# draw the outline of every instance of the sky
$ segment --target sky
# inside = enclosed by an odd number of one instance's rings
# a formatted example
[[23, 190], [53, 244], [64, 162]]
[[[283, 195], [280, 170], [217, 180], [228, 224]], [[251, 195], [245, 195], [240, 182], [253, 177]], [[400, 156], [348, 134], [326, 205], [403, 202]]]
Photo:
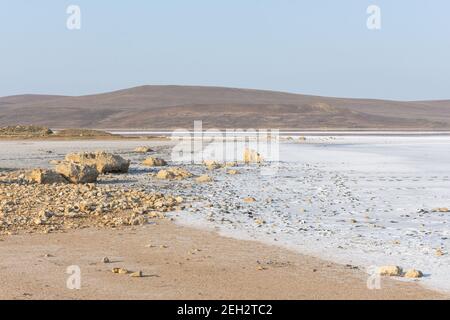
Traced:
[[[127, 1], [87, 0], [0, 0], [0, 96], [29, 93], [79, 95], [103, 92], [149, 84], [201, 85], [264, 89], [325, 96], [375, 98], [407, 100], [450, 99], [450, 1], [446, 0], [304, 0], [131, 0]], [[371, 4], [380, 7], [381, 30], [370, 30], [367, 26], [367, 9]], [[68, 5], [78, 5], [81, 11], [80, 30], [67, 29]]]

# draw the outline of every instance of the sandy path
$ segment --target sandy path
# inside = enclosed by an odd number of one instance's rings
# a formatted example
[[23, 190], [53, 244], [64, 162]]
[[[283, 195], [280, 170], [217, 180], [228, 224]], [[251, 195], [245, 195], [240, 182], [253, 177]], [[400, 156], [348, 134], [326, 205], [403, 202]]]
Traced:
[[[335, 299], [438, 299], [446, 297], [435, 292], [424, 289], [416, 284], [382, 279], [382, 290], [366, 290], [367, 275], [360, 271], [259, 243], [222, 237], [212, 232], [181, 227], [169, 222], [163, 222], [156, 225], [118, 230], [101, 230], [87, 229], [61, 234], [30, 234], [1, 237], [0, 242], [0, 299]], [[70, 290], [66, 288], [66, 268], [70, 265], [81, 266], [81, 290]], [[111, 273], [111, 268], [115, 266], [144, 272], [145, 278], [136, 278]], [[105, 264], [100, 261], [107, 255], [113, 263]], [[200, 249], [194, 254], [189, 254], [195, 249]], [[151, 243], [154, 247], [145, 247]]]

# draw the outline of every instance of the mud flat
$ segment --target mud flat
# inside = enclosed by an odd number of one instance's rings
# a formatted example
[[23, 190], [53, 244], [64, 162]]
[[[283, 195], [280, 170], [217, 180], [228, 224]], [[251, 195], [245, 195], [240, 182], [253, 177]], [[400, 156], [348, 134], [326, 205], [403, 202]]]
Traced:
[[[166, 221], [152, 221], [145, 226], [100, 230], [92, 228], [45, 234], [21, 234], [1, 237], [0, 255], [6, 257], [0, 265], [6, 276], [2, 280], [2, 297], [25, 298], [55, 297], [60, 298], [357, 298], [389, 299], [394, 298], [448, 298], [447, 293], [440, 294], [424, 289], [421, 285], [444, 292], [448, 290], [449, 213], [434, 210], [450, 206], [448, 160], [442, 150], [448, 149], [450, 142], [446, 137], [401, 137], [363, 138], [330, 137], [308, 138], [304, 141], [285, 141], [280, 147], [280, 161], [272, 175], [261, 174], [261, 169], [273, 164], [247, 165], [209, 170], [202, 164], [170, 163], [170, 154], [173, 143], [165, 141], [145, 143], [154, 149], [151, 155], [169, 160], [169, 166], [181, 166], [193, 174], [192, 178], [177, 180], [159, 180], [154, 177], [159, 169], [143, 166], [142, 162], [148, 155], [133, 152], [143, 141], [0, 141], [0, 168], [21, 169], [52, 166], [48, 161], [62, 159], [67, 152], [99, 150], [113, 151], [132, 161], [130, 173], [119, 175], [103, 175], [97, 185], [140, 189], [183, 197], [188, 205], [181, 211], [174, 211], [166, 214], [179, 225]], [[426, 276], [418, 280], [396, 281], [383, 277], [381, 290], [367, 290], [367, 267], [388, 264], [420, 269]], [[72, 291], [65, 288], [65, 267], [78, 264], [86, 273], [84, 290]], [[111, 273], [111, 267], [123, 267], [133, 271], [141, 270], [146, 277], [136, 279]], [[197, 183], [195, 177], [206, 174], [212, 176], [213, 183]], [[107, 255], [115, 264], [102, 264], [101, 259]], [[227, 174], [229, 169], [237, 170], [238, 174]], [[243, 286], [249, 287], [248, 291], [240, 291]], [[325, 262], [325, 258], [341, 264]]]

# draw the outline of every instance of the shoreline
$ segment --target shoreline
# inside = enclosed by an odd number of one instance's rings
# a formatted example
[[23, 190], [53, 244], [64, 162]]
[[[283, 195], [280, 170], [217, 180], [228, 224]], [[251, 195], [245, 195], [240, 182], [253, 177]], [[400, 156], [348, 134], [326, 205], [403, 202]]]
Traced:
[[[20, 164], [20, 166], [29, 167], [35, 166], [38, 163], [44, 164], [50, 159], [58, 157], [75, 147], [83, 150], [96, 148], [97, 145], [101, 145], [102, 147], [106, 147], [111, 151], [117, 152], [119, 149], [119, 153], [128, 158], [133, 154], [132, 160], [135, 166], [134, 171], [127, 175], [123, 182], [119, 181], [123, 179], [116, 180], [119, 184], [123, 183], [127, 184], [126, 180], [133, 181], [132, 183], [139, 182], [138, 184], [145, 185], [152, 187], [161, 188], [161, 190], [166, 190], [167, 186], [175, 190], [183, 192], [183, 188], [186, 184], [176, 182], [166, 183], [160, 183], [152, 180], [144, 179], [144, 174], [149, 173], [139, 166], [137, 166], [135, 161], [139, 161], [146, 155], [137, 155], [132, 152], [133, 147], [139, 144], [144, 144], [146, 140], [135, 140], [130, 144], [130, 140], [119, 141], [106, 145], [99, 141], [85, 140], [79, 140], [80, 144], [77, 144], [78, 141], [67, 141], [67, 144], [63, 143], [53, 143], [41, 145], [39, 140], [34, 143], [27, 143], [29, 140], [23, 140], [24, 145], [17, 150], [11, 153], [11, 158], [2, 159], [3, 162], [11, 161], [11, 163]], [[253, 237], [250, 241], [252, 242], [257, 241], [262, 245], [271, 247], [274, 246], [283, 252], [287, 251], [292, 252], [302, 257], [308, 257], [305, 259], [316, 259], [322, 261], [321, 259], [328, 256], [324, 250], [322, 255], [315, 254], [318, 252], [316, 247], [314, 252], [312, 255], [311, 250], [304, 250], [302, 252], [281, 244], [281, 242], [276, 243], [266, 242], [260, 239], [257, 240]], [[156, 155], [160, 156], [167, 157], [167, 148], [171, 145], [170, 141], [152, 141], [155, 142], [156, 150]], [[448, 299], [447, 292], [424, 285], [422, 281], [412, 283], [425, 291], [430, 291], [442, 294]], [[196, 231], [201, 234], [212, 232], [205, 220], [204, 223], [201, 227], [195, 227]], [[249, 168], [242, 167], [238, 169], [244, 173], [233, 179], [239, 179], [245, 176], [249, 178], [252, 174]], [[205, 169], [201, 166], [194, 167], [190, 166], [189, 170], [193, 169], [195, 174], [202, 174]], [[208, 190], [210, 188], [203, 189], [194, 183], [194, 194], [197, 193], [201, 194], [202, 192]], [[333, 265], [345, 266], [345, 264], [340, 264], [342, 261], [340, 261], [334, 257], [329, 259]], [[218, 171], [211, 173], [222, 180], [226, 177]], [[106, 177], [104, 183], [114, 182], [116, 178], [110, 177]], [[408, 284], [411, 282], [398, 281], [395, 279], [389, 279], [389, 283], [391, 281]], [[234, 195], [239, 197], [244, 195], [246, 189]], [[249, 233], [249, 238], [246, 240], [239, 240], [239, 237], [233, 237], [238, 241], [247, 241], [251, 238]], [[204, 218], [204, 214], [194, 215], [200, 219]], [[224, 233], [219, 232], [216, 237], [223, 237]], [[21, 160], [30, 158], [29, 162], [22, 162]], [[259, 216], [258, 207], [255, 207], [257, 216]], [[191, 230], [193, 226], [189, 226], [190, 232], [191, 233], [195, 232]], [[425, 266], [418, 266], [424, 270], [429, 271], [423, 267]], [[51, 154], [45, 150], [53, 150]], [[214, 188], [220, 188], [220, 186], [213, 185]], [[151, 139], [148, 144], [153, 146]], [[236, 217], [239, 216], [239, 212], [236, 212]], [[25, 153], [19, 149], [24, 148]], [[187, 185], [191, 184], [190, 182], [186, 181]], [[183, 222], [180, 226], [186, 226]], [[357, 271], [363, 273], [367, 278], [367, 275], [361, 271]], [[83, 141], [88, 144], [83, 145]], [[9, 155], [9, 151], [4, 154]], [[357, 264], [362, 266], [367, 264]], [[299, 244], [293, 244], [294, 247]], [[406, 265], [409, 267], [414, 265]], [[252, 230], [259, 230], [257, 229], [249, 229]], [[349, 259], [350, 264], [352, 259]], [[99, 232], [103, 234], [102, 230]], [[228, 238], [230, 235], [226, 235]], [[308, 249], [305, 246], [304, 249]], [[262, 203], [262, 198], [260, 199]]]
[[[423, 288], [417, 283], [407, 283], [382, 277], [380, 290], [367, 290], [367, 274], [350, 266], [344, 266], [255, 241], [238, 240], [218, 235], [213, 232], [185, 227], [168, 221], [161, 221], [152, 225], [113, 230], [85, 229], [63, 233], [41, 234], [22, 234], [0, 238], [0, 254], [3, 258], [0, 267], [4, 276], [0, 280], [0, 299], [195, 299], [338, 299], [449, 299], [448, 295]], [[79, 265], [81, 272], [81, 290], [66, 289], [66, 268], [71, 265]], [[118, 275], [111, 272], [112, 267], [123, 267], [133, 271], [142, 270], [144, 277], [132, 278], [127, 275]], [[112, 263], [104, 263], [100, 260], [106, 255]]]

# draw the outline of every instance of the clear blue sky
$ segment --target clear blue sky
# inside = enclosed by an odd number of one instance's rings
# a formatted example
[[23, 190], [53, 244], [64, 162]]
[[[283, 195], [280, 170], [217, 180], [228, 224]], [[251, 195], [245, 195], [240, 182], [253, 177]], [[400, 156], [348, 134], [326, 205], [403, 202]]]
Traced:
[[[76, 95], [106, 91], [146, 84], [168, 84], [211, 85], [268, 89], [331, 96], [403, 99], [408, 100], [450, 98], [450, 1], [446, 0], [248, 0], [133, 0], [126, 1], [88, 0], [57, 1], [53, 0], [0, 0], [0, 96], [25, 93], [43, 93]], [[66, 29], [66, 7], [71, 4], [80, 5], [82, 13], [82, 29], [75, 31]], [[366, 26], [367, 15], [366, 10], [370, 4], [380, 5], [382, 12], [382, 30], [369, 31]]]

